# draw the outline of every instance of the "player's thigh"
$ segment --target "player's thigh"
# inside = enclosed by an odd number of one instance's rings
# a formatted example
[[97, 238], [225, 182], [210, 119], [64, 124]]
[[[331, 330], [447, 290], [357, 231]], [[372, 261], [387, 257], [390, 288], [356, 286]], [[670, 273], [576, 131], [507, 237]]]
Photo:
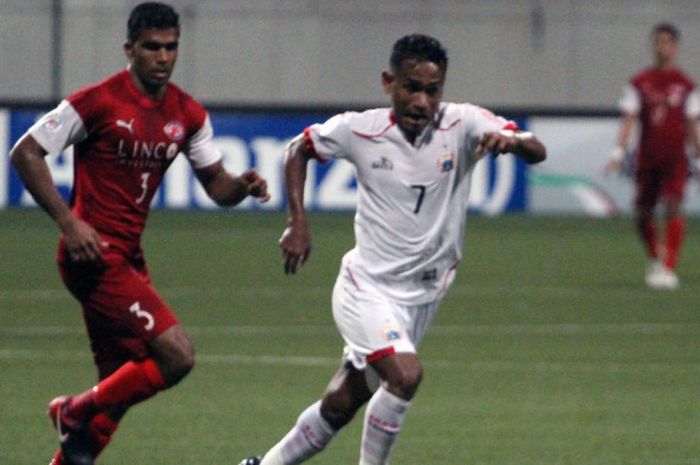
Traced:
[[[146, 274], [123, 260], [108, 257], [99, 273], [92, 274], [90, 278], [86, 280], [85, 269], [75, 265], [61, 265], [61, 273], [67, 285], [81, 303], [93, 353], [98, 367], [105, 366], [99, 371], [112, 371], [115, 365], [134, 359], [142, 359], [148, 356], [148, 343], [177, 323], [175, 316], [153, 287]], [[82, 285], [75, 284], [82, 281]]]
[[405, 321], [404, 325], [408, 333], [410, 339], [417, 348], [431, 325], [439, 309], [440, 303], [440, 299], [426, 304], [411, 306], [404, 306], [401, 313], [402, 317]]
[[651, 169], [639, 169], [635, 176], [635, 183], [636, 189], [635, 206], [640, 210], [650, 210], [656, 205], [661, 195], [663, 176], [659, 170]]
[[661, 194], [666, 205], [667, 215], [672, 217], [680, 214], [680, 206], [685, 196], [685, 188], [689, 174], [687, 167], [683, 166], [672, 167], [665, 173], [661, 182]]
[[415, 352], [415, 346], [409, 334], [408, 320], [404, 317], [402, 307], [378, 294], [367, 289], [357, 292], [344, 286], [339, 282], [334, 289], [333, 296], [333, 313], [336, 324], [346, 344], [344, 351], [345, 360], [351, 362], [355, 368], [361, 370], [367, 367], [367, 363], [397, 352]]
[[154, 339], [147, 344], [153, 356], [159, 364], [190, 367], [194, 366], [194, 348], [191, 339], [182, 326], [177, 324], [168, 328]]

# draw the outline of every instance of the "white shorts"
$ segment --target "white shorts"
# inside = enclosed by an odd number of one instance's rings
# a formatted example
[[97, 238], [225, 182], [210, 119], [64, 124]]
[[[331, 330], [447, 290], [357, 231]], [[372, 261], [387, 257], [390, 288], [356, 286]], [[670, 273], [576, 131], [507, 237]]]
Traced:
[[345, 342], [343, 358], [359, 370], [365, 369], [368, 364], [394, 353], [404, 352], [415, 353], [418, 345], [438, 310], [440, 301], [413, 306], [401, 304], [387, 298], [378, 290], [365, 280], [359, 283], [350, 270], [343, 266], [334, 287], [332, 299], [333, 315], [337, 326]]

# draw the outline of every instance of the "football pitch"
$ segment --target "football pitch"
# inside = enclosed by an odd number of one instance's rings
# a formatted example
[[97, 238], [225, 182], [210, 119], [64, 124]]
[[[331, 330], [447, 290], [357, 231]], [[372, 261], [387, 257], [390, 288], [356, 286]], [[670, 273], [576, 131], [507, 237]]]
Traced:
[[[644, 260], [629, 219], [542, 218], [523, 216], [490, 218], [469, 216], [464, 258], [455, 282], [420, 349], [426, 375], [407, 418], [392, 461], [396, 465], [440, 464], [459, 465], [700, 465], [700, 220], [690, 221], [680, 268], [681, 290], [652, 292], [643, 286]], [[330, 310], [330, 295], [342, 254], [353, 245], [352, 214], [313, 214], [310, 219], [315, 244], [310, 260], [297, 276], [285, 277], [277, 241], [286, 221], [280, 213], [180, 213], [153, 211], [143, 242], [153, 281], [191, 333], [197, 348], [198, 366], [179, 386], [131, 409], [99, 465], [235, 465], [244, 456], [263, 452], [289, 430], [303, 408], [318, 399], [340, 360], [342, 341], [335, 329]], [[0, 465], [46, 465], [58, 441], [43, 411], [55, 395], [80, 392], [96, 381], [78, 305], [61, 285], [53, 259], [58, 230], [41, 211], [0, 210]], [[361, 428], [361, 414], [311, 463], [323, 465], [357, 464]]]

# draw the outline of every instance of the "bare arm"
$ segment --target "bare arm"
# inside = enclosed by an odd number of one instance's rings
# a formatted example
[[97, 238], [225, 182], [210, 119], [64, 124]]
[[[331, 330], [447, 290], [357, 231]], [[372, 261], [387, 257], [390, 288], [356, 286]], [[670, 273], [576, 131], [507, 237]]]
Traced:
[[620, 171], [624, 160], [625, 150], [629, 143], [633, 132], [638, 123], [638, 115], [631, 113], [627, 113], [623, 115], [618, 133], [617, 144], [611, 153], [610, 159], [605, 166], [603, 170], [607, 173]]
[[476, 151], [477, 155], [483, 155], [487, 153], [492, 153], [495, 155], [506, 153], [512, 153], [522, 159], [529, 164], [540, 163], [546, 159], [546, 148], [537, 138], [531, 135], [524, 137], [522, 133], [505, 130], [500, 132], [487, 132], [483, 136]]
[[239, 176], [235, 176], [225, 170], [221, 161], [209, 166], [195, 170], [195, 174], [209, 196], [213, 200], [220, 206], [232, 206], [236, 205], [242, 201], [249, 195], [259, 198], [261, 202], [267, 202], [270, 197], [267, 191], [267, 182], [255, 170], [251, 170], [244, 173]]
[[284, 169], [288, 202], [288, 226], [285, 230], [279, 242], [283, 253], [285, 274], [295, 274], [298, 268], [308, 259], [311, 249], [311, 236], [304, 207], [304, 189], [306, 178], [307, 164], [312, 155], [301, 137], [297, 137], [290, 144], [285, 156]]
[[622, 118], [620, 129], [618, 134], [617, 145], [624, 148], [629, 144], [632, 133], [638, 122], [638, 116], [635, 114], [625, 114]]
[[693, 166], [696, 174], [700, 174], [700, 135], [698, 130], [698, 126], [699, 122], [698, 118], [688, 118], [686, 121], [687, 127], [687, 131], [688, 139], [693, 149], [693, 153], [694, 159]]
[[11, 153], [11, 160], [26, 187], [40, 206], [51, 216], [58, 225], [63, 234], [67, 250], [72, 260], [78, 262], [88, 262], [97, 261], [101, 256], [101, 250], [106, 244], [92, 227], [83, 221], [75, 217], [54, 186], [52, 178], [44, 157], [48, 154], [31, 135], [25, 135], [13, 149]]

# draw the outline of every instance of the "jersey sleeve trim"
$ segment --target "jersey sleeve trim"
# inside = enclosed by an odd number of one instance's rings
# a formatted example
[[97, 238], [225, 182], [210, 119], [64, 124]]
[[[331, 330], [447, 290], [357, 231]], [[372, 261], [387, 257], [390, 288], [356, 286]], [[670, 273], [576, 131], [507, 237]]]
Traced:
[[628, 114], [635, 115], [639, 113], [641, 107], [641, 103], [639, 94], [636, 88], [631, 84], [627, 84], [623, 89], [623, 93], [618, 103], [618, 109], [623, 113]]
[[197, 169], [209, 166], [221, 160], [222, 156], [218, 148], [213, 141], [213, 130], [208, 113], [201, 128], [191, 137], [187, 157], [193, 168]]
[[685, 110], [685, 114], [686, 118], [696, 118], [700, 117], [700, 95], [697, 90], [694, 90], [689, 93], [686, 101]]
[[513, 121], [508, 121], [504, 126], [502, 129], [503, 130], [519, 131], [520, 129], [518, 125]]
[[307, 149], [313, 158], [322, 163], [325, 163], [327, 160], [320, 157], [315, 148], [311, 135], [312, 127], [310, 126], [305, 128], [303, 134], [303, 141]]

